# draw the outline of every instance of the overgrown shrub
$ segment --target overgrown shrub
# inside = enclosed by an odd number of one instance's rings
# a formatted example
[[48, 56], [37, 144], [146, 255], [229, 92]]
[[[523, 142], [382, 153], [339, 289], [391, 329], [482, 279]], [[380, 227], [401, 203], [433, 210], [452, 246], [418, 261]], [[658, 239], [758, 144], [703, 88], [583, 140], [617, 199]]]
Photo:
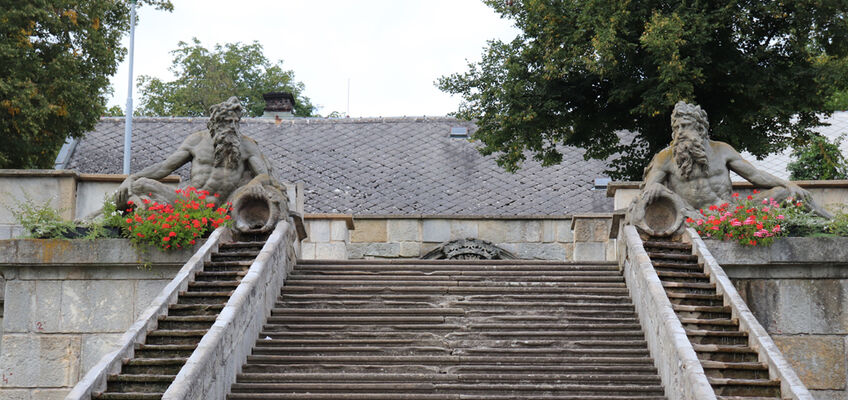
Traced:
[[792, 153], [793, 161], [787, 165], [791, 180], [817, 180], [848, 179], [848, 161], [840, 151], [839, 147], [846, 136], [843, 134], [833, 142], [822, 136], [815, 136], [808, 145], [795, 149]]

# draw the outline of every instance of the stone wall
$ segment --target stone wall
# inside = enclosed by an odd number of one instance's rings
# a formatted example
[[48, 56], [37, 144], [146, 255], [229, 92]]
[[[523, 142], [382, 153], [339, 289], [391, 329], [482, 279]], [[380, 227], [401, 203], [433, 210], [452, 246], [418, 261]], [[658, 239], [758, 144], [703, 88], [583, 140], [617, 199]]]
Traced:
[[848, 400], [848, 305], [848, 238], [782, 238], [769, 247], [750, 248], [727, 242], [705, 241], [711, 252], [723, 267], [759, 322], [768, 332], [803, 382], [818, 400]]
[[43, 399], [63, 398], [75, 383], [105, 354], [113, 350], [122, 335], [161, 290], [175, 275], [184, 261], [191, 256], [191, 251], [169, 254], [154, 252], [150, 255], [150, 266], [143, 268], [138, 256], [124, 239], [107, 239], [95, 241], [73, 240], [28, 240], [0, 240], [0, 282], [5, 281], [5, 300], [0, 341], [0, 399]]
[[615, 261], [615, 239], [610, 239], [611, 214], [592, 214], [569, 216], [509, 217], [403, 216], [355, 216], [314, 214], [304, 216], [309, 236], [301, 245], [301, 259], [365, 259], [388, 258], [419, 258], [444, 242], [457, 239], [473, 238], [491, 242], [523, 259], [598, 261]]

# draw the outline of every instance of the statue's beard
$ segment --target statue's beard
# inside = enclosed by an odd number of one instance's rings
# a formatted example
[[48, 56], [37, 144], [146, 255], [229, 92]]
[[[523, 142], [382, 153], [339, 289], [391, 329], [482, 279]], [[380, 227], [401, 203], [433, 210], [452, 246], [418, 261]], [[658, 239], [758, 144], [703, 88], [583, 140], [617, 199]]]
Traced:
[[238, 131], [230, 128], [214, 131], [214, 167], [225, 167], [231, 169], [236, 169], [239, 165], [241, 157], [240, 150], [240, 139]]
[[689, 179], [695, 171], [704, 172], [708, 170], [708, 160], [705, 148], [705, 140], [695, 131], [686, 130], [679, 132], [673, 144], [672, 155], [679, 172], [684, 179]]

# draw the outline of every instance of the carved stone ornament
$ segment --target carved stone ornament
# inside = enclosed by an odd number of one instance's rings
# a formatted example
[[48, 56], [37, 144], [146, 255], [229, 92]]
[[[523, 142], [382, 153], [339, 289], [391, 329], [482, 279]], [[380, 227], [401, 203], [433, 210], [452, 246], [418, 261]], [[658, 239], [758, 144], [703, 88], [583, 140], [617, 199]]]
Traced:
[[469, 260], [487, 260], [510, 259], [517, 259], [514, 255], [507, 251], [489, 242], [477, 239], [469, 238], [445, 242], [420, 258], [423, 259]]

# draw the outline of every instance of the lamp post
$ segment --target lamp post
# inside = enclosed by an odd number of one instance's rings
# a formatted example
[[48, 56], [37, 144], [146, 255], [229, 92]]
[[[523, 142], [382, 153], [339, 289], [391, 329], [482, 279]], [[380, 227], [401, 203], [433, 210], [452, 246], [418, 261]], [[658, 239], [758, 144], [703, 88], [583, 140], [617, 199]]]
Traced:
[[123, 159], [123, 173], [129, 175], [130, 171], [130, 164], [132, 137], [132, 125], [133, 103], [132, 99], [133, 79], [133, 65], [134, 43], [134, 38], [136, 11], [136, 4], [137, 0], [129, 0], [131, 7], [130, 36], [129, 55], [128, 93], [125, 114], [124, 156]]

